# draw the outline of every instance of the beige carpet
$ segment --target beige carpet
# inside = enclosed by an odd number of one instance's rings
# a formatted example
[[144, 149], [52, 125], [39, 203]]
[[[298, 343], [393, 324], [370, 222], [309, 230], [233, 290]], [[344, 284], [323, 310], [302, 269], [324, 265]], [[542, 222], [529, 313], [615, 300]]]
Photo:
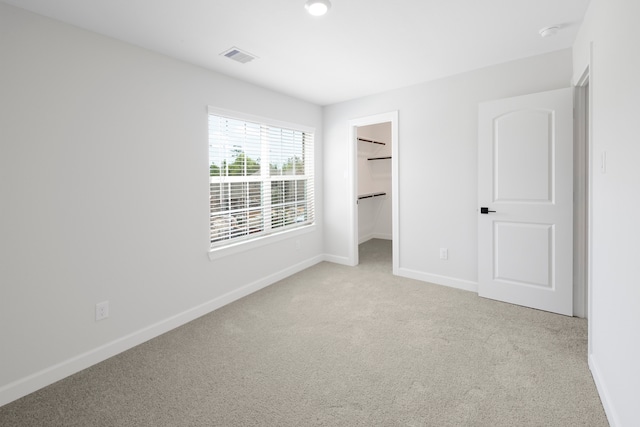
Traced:
[[322, 263], [113, 358], [0, 408], [0, 426], [499, 426], [608, 426], [586, 362], [586, 321], [482, 299], [471, 293], [391, 276], [391, 242], [374, 240], [361, 245], [361, 265], [356, 268]]

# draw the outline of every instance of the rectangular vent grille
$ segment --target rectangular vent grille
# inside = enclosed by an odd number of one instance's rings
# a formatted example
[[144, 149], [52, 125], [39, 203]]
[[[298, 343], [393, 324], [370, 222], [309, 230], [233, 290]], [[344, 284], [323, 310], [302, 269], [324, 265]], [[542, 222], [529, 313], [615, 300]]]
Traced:
[[226, 57], [236, 61], [244, 64], [256, 59], [256, 57], [235, 47], [234, 46], [221, 54]]

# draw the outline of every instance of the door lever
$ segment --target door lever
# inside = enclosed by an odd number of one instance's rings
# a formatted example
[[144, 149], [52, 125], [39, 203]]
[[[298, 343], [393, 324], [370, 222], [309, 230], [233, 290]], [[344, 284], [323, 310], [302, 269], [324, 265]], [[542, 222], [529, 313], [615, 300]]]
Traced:
[[487, 214], [491, 212], [495, 212], [497, 211], [491, 210], [490, 211], [488, 207], [481, 207], [480, 209], [480, 213], [483, 214]]

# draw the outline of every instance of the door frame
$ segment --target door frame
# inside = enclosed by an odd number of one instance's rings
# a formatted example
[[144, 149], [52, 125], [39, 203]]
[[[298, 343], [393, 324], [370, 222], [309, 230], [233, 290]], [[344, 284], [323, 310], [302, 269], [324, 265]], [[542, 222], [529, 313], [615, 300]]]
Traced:
[[354, 119], [348, 121], [349, 135], [348, 145], [349, 149], [348, 169], [349, 203], [349, 265], [356, 266], [359, 262], [358, 248], [359, 244], [358, 231], [358, 184], [357, 127], [391, 122], [392, 166], [392, 244], [393, 274], [397, 274], [399, 263], [399, 211], [398, 202], [399, 198], [398, 171], [399, 152], [398, 145], [398, 110], [388, 112]]
[[592, 157], [591, 128], [591, 91], [589, 66], [587, 66], [580, 78], [574, 85], [574, 102], [575, 116], [574, 120], [575, 150], [575, 181], [574, 186], [576, 193], [574, 213], [574, 240], [574, 317], [590, 318], [591, 312], [590, 282], [591, 248], [591, 202], [592, 172], [591, 161]]

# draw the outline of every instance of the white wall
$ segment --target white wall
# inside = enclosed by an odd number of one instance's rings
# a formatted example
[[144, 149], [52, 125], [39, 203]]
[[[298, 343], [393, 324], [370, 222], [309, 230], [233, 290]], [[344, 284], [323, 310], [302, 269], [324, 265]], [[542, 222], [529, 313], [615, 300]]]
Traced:
[[[317, 220], [322, 225], [322, 112], [321, 108], [126, 44], [44, 18], [0, 3], [0, 204], [0, 405], [187, 321], [262, 286], [322, 259], [322, 227], [298, 237], [302, 249], [296, 250], [293, 238], [211, 262], [208, 258], [208, 164], [207, 105], [211, 105], [316, 128]], [[110, 319], [94, 322], [94, 304], [110, 300]]]
[[361, 243], [373, 238], [392, 240], [392, 164], [390, 159], [368, 160], [373, 157], [387, 157], [392, 155], [392, 149], [391, 122], [382, 123], [358, 127], [357, 131], [358, 137], [384, 143], [384, 145], [358, 141], [358, 195], [385, 192], [385, 196], [363, 199], [358, 202], [358, 241]]
[[[348, 197], [348, 120], [395, 110], [399, 111], [398, 173], [399, 185], [399, 236], [393, 235], [394, 240], [399, 238], [399, 273], [404, 276], [471, 290], [477, 290], [477, 110], [478, 102], [567, 87], [571, 84], [571, 50], [516, 61], [410, 87], [325, 107], [325, 141], [324, 150], [325, 172], [325, 252], [336, 258], [348, 258], [350, 235], [348, 217], [349, 202]], [[449, 261], [439, 260], [440, 247], [449, 248]]]
[[[640, 125], [640, 91], [639, 87], [640, 65], [640, 28], [637, 21], [640, 16], [640, 3], [636, 0], [592, 0], [574, 46], [574, 78], [576, 82], [590, 61], [591, 44], [594, 48], [590, 66], [592, 155], [592, 253], [591, 257], [590, 364], [611, 425], [619, 427], [640, 426], [640, 393], [637, 388], [640, 383], [640, 266], [638, 260], [640, 236], [639, 216], [640, 208]], [[600, 171], [601, 154], [606, 152], [606, 174]]]
[[[472, 288], [476, 281], [476, 138], [478, 102], [569, 86], [572, 52], [564, 51], [505, 64], [325, 108], [325, 146], [322, 135], [322, 110], [318, 107], [134, 47], [0, 4], [0, 279], [0, 405], [164, 331], [318, 260], [322, 253], [323, 222], [325, 253], [348, 258], [349, 242], [348, 225], [348, 120], [399, 109], [400, 135], [400, 266], [403, 274], [448, 285]], [[600, 153], [607, 151], [607, 174], [593, 173], [592, 271], [590, 362], [612, 426], [640, 425], [636, 394], [639, 380], [640, 266], [636, 258], [640, 230], [637, 219], [640, 146], [638, 139], [640, 57], [638, 51], [640, 3], [630, 0], [593, 0], [573, 50], [573, 67], [576, 78], [589, 62], [590, 43], [594, 41], [591, 75], [592, 102], [593, 167], [597, 170]], [[300, 237], [302, 250], [296, 250], [292, 239], [212, 262], [207, 259], [208, 205], [206, 111], [207, 104], [316, 127], [317, 193], [329, 196], [318, 200], [318, 230]], [[94, 320], [94, 303], [108, 299], [111, 303], [111, 318], [97, 324]], [[438, 247], [449, 247], [450, 261], [438, 260]], [[253, 269], [240, 268], [248, 258], [258, 261]]]

